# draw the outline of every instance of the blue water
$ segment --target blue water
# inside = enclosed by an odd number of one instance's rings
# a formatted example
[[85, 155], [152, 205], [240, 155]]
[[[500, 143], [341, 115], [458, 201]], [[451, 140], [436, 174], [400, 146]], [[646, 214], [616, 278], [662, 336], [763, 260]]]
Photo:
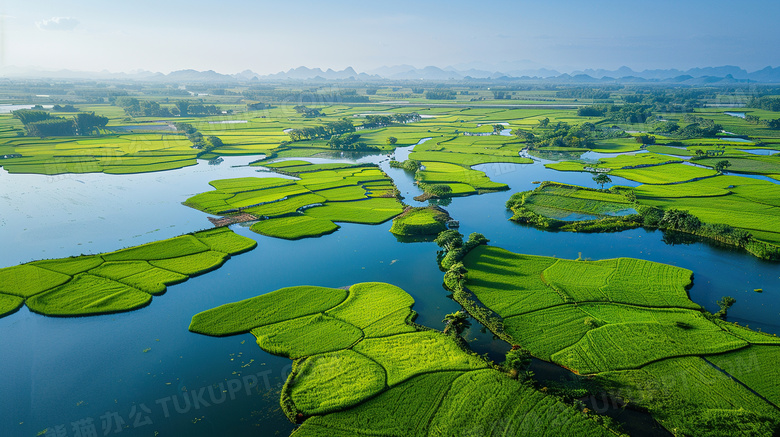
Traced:
[[732, 142], [749, 143], [753, 143], [753, 141], [748, 139], [735, 137], [729, 137], [727, 138], [721, 137], [720, 140], [725, 141]]
[[779, 153], [780, 153], [780, 150], [768, 149], [740, 149], [740, 151], [745, 152], [756, 155], [764, 155], [762, 156], [773, 155]]
[[580, 159], [591, 162], [596, 162], [602, 159], [613, 158], [618, 156], [627, 155], [632, 155], [637, 154], [648, 153], [648, 150], [639, 150], [637, 151], [628, 152], [620, 153], [604, 153], [600, 152], [588, 151], [584, 153], [580, 156]]
[[[375, 226], [344, 224], [336, 233], [315, 239], [287, 241], [260, 236], [237, 224], [234, 231], [259, 241], [256, 250], [231, 258], [222, 268], [174, 286], [144, 309], [128, 313], [84, 318], [47, 318], [23, 310], [0, 320], [0, 391], [5, 402], [0, 410], [0, 427], [3, 436], [34, 436], [47, 427], [63, 426], [69, 435], [74, 435], [71, 423], [92, 418], [101, 436], [102, 418], [122, 417], [127, 426], [120, 435], [276, 435], [287, 435], [293, 427], [279, 411], [279, 385], [285, 380], [291, 361], [269, 355], [258, 348], [249, 334], [225, 338], [212, 338], [187, 332], [192, 315], [216, 306], [294, 285], [308, 284], [338, 287], [364, 281], [385, 281], [400, 286], [415, 297], [419, 323], [441, 329], [443, 316], [458, 309], [441, 285], [442, 275], [435, 263], [437, 246], [430, 242], [402, 244], [389, 232], [390, 222]], [[0, 251], [1, 267], [41, 258], [100, 252], [153, 241], [208, 227], [207, 215], [178, 204], [193, 194], [210, 189], [208, 181], [225, 177], [279, 176], [248, 167], [231, 167], [251, 162], [255, 157], [228, 158], [219, 166], [200, 165], [179, 170], [142, 175], [71, 175], [56, 177], [0, 174], [0, 239], [9, 250]], [[666, 245], [661, 232], [638, 229], [612, 234], [550, 233], [512, 223], [504, 204], [512, 193], [535, 188], [533, 181], [551, 180], [596, 188], [589, 172], [558, 172], [544, 168], [545, 160], [529, 164], [485, 164], [474, 166], [496, 181], [510, 184], [510, 191], [454, 199], [446, 208], [461, 225], [460, 233], [483, 232], [493, 244], [516, 252], [559, 257], [596, 259], [629, 256], [690, 268], [696, 275], [690, 298], [715, 312], [715, 301], [727, 294], [737, 298], [728, 318], [778, 334], [780, 278], [777, 264], [764, 262], [744, 253], [701, 243]], [[238, 384], [239, 390], [221, 404], [186, 408], [185, 399], [219, 384]], [[389, 167], [386, 155], [359, 157], [358, 162], [378, 162], [393, 179], [408, 201], [420, 192], [409, 173]], [[507, 346], [480, 333], [478, 324], [464, 334], [476, 351], [499, 356]], [[150, 424], [129, 417], [131, 410], [143, 413], [147, 407]], [[640, 185], [614, 176], [612, 185]], [[213, 404], [207, 393], [202, 399]], [[763, 287], [764, 294], [751, 291]]]

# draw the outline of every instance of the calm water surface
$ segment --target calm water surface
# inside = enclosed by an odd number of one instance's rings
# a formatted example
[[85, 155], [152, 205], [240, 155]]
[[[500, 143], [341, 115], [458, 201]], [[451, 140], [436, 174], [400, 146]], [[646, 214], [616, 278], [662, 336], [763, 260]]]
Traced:
[[[0, 428], [4, 436], [34, 436], [49, 426], [75, 436], [74, 426], [95, 425], [97, 434], [118, 429], [120, 435], [269, 435], [287, 435], [294, 428], [279, 411], [279, 389], [289, 371], [290, 361], [262, 352], [249, 334], [219, 339], [189, 333], [187, 329], [192, 315], [219, 305], [265, 293], [282, 287], [307, 284], [338, 287], [365, 281], [384, 281], [400, 286], [415, 297], [419, 323], [442, 329], [442, 316], [459, 308], [441, 287], [442, 274], [435, 265], [435, 243], [401, 243], [389, 233], [390, 222], [375, 226], [345, 224], [336, 233], [315, 239], [286, 241], [260, 236], [237, 224], [233, 230], [258, 241], [256, 250], [231, 258], [221, 269], [170, 287], [147, 308], [128, 313], [84, 318], [47, 318], [24, 309], [0, 320], [0, 390], [5, 404], [0, 410]], [[242, 166], [256, 157], [228, 158], [219, 166], [199, 165], [169, 172], [119, 176], [97, 174], [56, 176], [10, 175], [0, 170], [0, 267], [38, 259], [107, 251], [158, 240], [209, 227], [205, 214], [180, 205], [189, 196], [210, 189], [209, 180], [243, 176], [279, 177]], [[487, 164], [475, 166], [496, 181], [510, 184], [511, 191], [454, 199], [446, 208], [461, 225], [461, 233], [482, 232], [496, 245], [516, 252], [559, 257], [597, 259], [630, 256], [689, 268], [695, 272], [691, 298], [712, 312], [718, 309], [714, 301], [727, 294], [738, 299], [728, 317], [762, 330], [779, 333], [777, 294], [780, 290], [780, 268], [740, 252], [701, 243], [669, 245], [661, 232], [638, 229], [612, 234], [551, 233], [513, 224], [503, 204], [513, 192], [534, 189], [533, 181], [549, 180], [596, 187], [589, 173], [554, 172], [538, 161], [533, 164]], [[357, 158], [358, 162], [377, 162], [395, 181], [408, 203], [420, 192], [409, 173], [389, 167], [386, 155]], [[479, 332], [478, 324], [465, 334], [475, 350], [498, 358], [508, 347]], [[320, 162], [351, 162], [354, 157], [340, 155]], [[613, 176], [614, 184], [634, 186], [638, 184]], [[409, 150], [398, 148], [396, 158], [402, 161]], [[230, 396], [219, 396], [230, 387]]]

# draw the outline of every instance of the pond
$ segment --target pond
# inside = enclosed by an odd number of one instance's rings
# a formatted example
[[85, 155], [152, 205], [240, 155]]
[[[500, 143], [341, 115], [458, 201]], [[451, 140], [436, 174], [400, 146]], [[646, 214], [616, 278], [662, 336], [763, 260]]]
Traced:
[[[28, 109], [32, 109], [35, 105], [22, 105], [4, 104], [0, 104], [0, 114], [7, 114], [17, 110]], [[50, 109], [54, 106], [50, 105], [42, 105], [46, 109]]]
[[760, 155], [764, 156], [773, 155], [779, 153], [780, 153], [780, 150], [768, 149], [740, 149], [740, 151], [749, 153], [755, 155]]
[[753, 141], [745, 138], [733, 137], [725, 138], [721, 137], [720, 140], [725, 141], [731, 142], [748, 143], [753, 143]]
[[[222, 304], [266, 293], [283, 287], [306, 284], [339, 287], [366, 281], [385, 281], [402, 287], [416, 299], [417, 323], [441, 329], [443, 316], [460, 308], [442, 287], [442, 275], [435, 263], [437, 247], [433, 242], [401, 243], [390, 233], [390, 222], [375, 226], [345, 224], [336, 232], [321, 238], [287, 241], [260, 236], [237, 224], [232, 229], [259, 242], [255, 250], [232, 258], [220, 269], [170, 287], [166, 294], [154, 298], [150, 306], [134, 312], [85, 318], [48, 318], [23, 310], [0, 320], [0, 355], [0, 388], [6, 405], [0, 411], [0, 429], [9, 435], [34, 435], [48, 427], [63, 426], [70, 434], [72, 423], [92, 419], [101, 433], [101, 418], [122, 417], [133, 435], [277, 435], [287, 435], [293, 428], [279, 410], [279, 389], [290, 369], [290, 361], [262, 352], [249, 334], [219, 339], [190, 333], [187, 329], [192, 315]], [[99, 174], [49, 176], [0, 174], [0, 237], [11, 250], [0, 251], [0, 265], [7, 266], [36, 259], [100, 252], [162, 239], [208, 227], [207, 215], [179, 204], [191, 195], [211, 189], [209, 180], [244, 176], [279, 177], [246, 165], [257, 157], [227, 157], [220, 166], [201, 162], [196, 166], [160, 173], [118, 176]], [[698, 242], [667, 238], [662, 232], [640, 229], [608, 234], [546, 232], [513, 223], [504, 205], [512, 193], [536, 188], [533, 182], [547, 180], [596, 187], [591, 174], [584, 172], [557, 172], [543, 167], [549, 161], [539, 160], [532, 164], [485, 164], [474, 166], [496, 181], [511, 185], [510, 191], [454, 199], [445, 207], [460, 224], [460, 233], [482, 232], [493, 244], [515, 252], [569, 258], [636, 257], [692, 269], [696, 275], [690, 298], [714, 313], [717, 299], [729, 294], [737, 299], [728, 319], [779, 334], [777, 294], [780, 290], [777, 264], [764, 262], [742, 252]], [[420, 193], [410, 173], [390, 167], [386, 155], [347, 157], [339, 155], [338, 159], [320, 158], [317, 162], [376, 162], [393, 178], [409, 204]], [[509, 347], [474, 325], [465, 335], [474, 350], [498, 359]], [[241, 389], [219, 404], [205, 394], [206, 403], [192, 404], [193, 395], [236, 383]], [[614, 176], [612, 185], [640, 185]], [[400, 160], [411, 148], [399, 148], [394, 155]], [[253, 377], [261, 383], [250, 387]], [[763, 287], [764, 294], [751, 291]]]
[[594, 163], [602, 159], [612, 158], [625, 155], [631, 155], [647, 153], [650, 152], [647, 150], [640, 150], [636, 151], [627, 152], [619, 153], [608, 153], [588, 151], [579, 156], [581, 160]]

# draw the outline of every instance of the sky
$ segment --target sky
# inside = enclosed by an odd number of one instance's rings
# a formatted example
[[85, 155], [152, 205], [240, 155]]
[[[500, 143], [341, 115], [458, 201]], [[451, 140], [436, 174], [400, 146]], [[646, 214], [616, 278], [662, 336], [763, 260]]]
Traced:
[[302, 66], [339, 70], [350, 66], [359, 72], [392, 65], [477, 67], [491, 69], [552, 68], [562, 72], [588, 68], [615, 69], [624, 65], [636, 70], [736, 65], [751, 71], [780, 65], [780, 34], [775, 26], [780, 13], [780, 2], [747, 0], [740, 1], [702, 0], [672, 1], [663, 0], [636, 2], [604, 0], [578, 1], [423, 1], [394, 0], [382, 2], [339, 0], [236, 1], [168, 0], [0, 0], [0, 67], [35, 67], [50, 70], [108, 71], [115, 72], [141, 70], [167, 72], [183, 69], [211, 70], [232, 74], [248, 69], [264, 75]]

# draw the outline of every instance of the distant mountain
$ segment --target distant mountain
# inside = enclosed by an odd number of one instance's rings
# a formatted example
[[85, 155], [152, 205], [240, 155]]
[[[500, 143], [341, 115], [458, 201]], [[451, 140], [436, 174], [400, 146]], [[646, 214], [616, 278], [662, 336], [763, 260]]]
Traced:
[[319, 68], [311, 69], [303, 66], [289, 70], [285, 72], [281, 72], [264, 76], [260, 76], [260, 79], [271, 80], [312, 80], [316, 79], [323, 80], [349, 80], [347, 79], [359, 80], [378, 79], [382, 77], [378, 76], [374, 76], [364, 73], [357, 73], [352, 67], [348, 67], [340, 71], [336, 71], [329, 68], [325, 71]]
[[211, 82], [209, 83], [218, 82], [235, 82], [236, 78], [232, 76], [217, 73], [212, 70], [204, 71], [187, 70], [174, 71], [167, 75], [157, 78], [160, 80], [175, 82]]
[[646, 70], [639, 72], [635, 71], [628, 67], [623, 66], [616, 70], [590, 69], [572, 72], [572, 75], [584, 74], [599, 79], [606, 77], [615, 78], [621, 81], [632, 78], [638, 78], [653, 81], [652, 80], [678, 83], [683, 82], [690, 82], [693, 78], [698, 83], [715, 83], [723, 81], [752, 81], [770, 83], [780, 83], [780, 67], [776, 68], [767, 67], [762, 70], [751, 73], [741, 67], [729, 66], [694, 68], [684, 71], [673, 69], [666, 69]]
[[[661, 83], [695, 85], [744, 83], [748, 82], [780, 84], [780, 67], [769, 67], [753, 72], [734, 66], [707, 67], [695, 68], [684, 71], [676, 69], [661, 69], [637, 71], [625, 66], [615, 70], [589, 69], [564, 73], [544, 68], [497, 70], [490, 69], [490, 65], [471, 63], [445, 67], [429, 66], [420, 69], [410, 65], [385, 66], [366, 72], [358, 72], [351, 67], [340, 70], [300, 67], [267, 75], [261, 75], [248, 69], [236, 74], [224, 74], [213, 71], [181, 70], [167, 74], [142, 70], [114, 73], [106, 71], [90, 72], [63, 70], [56, 71], [31, 68], [19, 68], [7, 66], [0, 69], [0, 77], [22, 77], [42, 79], [70, 79], [150, 81], [166, 83], [195, 84], [213, 83], [224, 84], [261, 81], [366, 81], [389, 80], [412, 81], [482, 81], [486, 80], [517, 81], [541, 80], [557, 83], [580, 83], [587, 84], [610, 83]], [[505, 63], [503, 67], [510, 67], [515, 64]]]

